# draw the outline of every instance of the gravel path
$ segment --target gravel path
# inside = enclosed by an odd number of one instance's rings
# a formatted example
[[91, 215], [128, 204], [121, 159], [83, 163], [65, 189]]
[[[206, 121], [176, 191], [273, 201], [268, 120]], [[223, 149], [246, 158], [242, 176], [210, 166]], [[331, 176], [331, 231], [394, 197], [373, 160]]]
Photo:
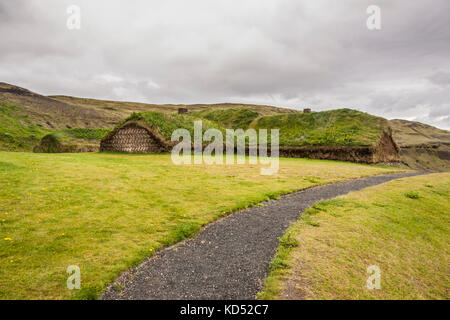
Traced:
[[[392, 174], [352, 180], [312, 188], [283, 196], [279, 199], [265, 203], [263, 207], [257, 206], [232, 214], [208, 226], [196, 237], [161, 251], [148, 259], [139, 266], [121, 275], [104, 293], [103, 299], [254, 299], [257, 292], [261, 289], [269, 264], [275, 253], [278, 245], [278, 238], [284, 234], [289, 225], [297, 219], [306, 208], [319, 201], [336, 197], [351, 192], [399, 178], [421, 174], [420, 173]], [[116, 290], [120, 286], [122, 290]]]

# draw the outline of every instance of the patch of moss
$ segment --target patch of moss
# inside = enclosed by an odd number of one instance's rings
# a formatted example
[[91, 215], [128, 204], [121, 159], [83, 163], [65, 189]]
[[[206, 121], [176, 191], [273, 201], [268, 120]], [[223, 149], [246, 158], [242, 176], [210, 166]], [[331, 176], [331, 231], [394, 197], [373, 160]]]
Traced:
[[192, 112], [188, 114], [200, 118], [212, 121], [224, 128], [233, 129], [247, 129], [254, 120], [259, 116], [258, 112], [250, 110], [246, 108], [233, 108], [229, 109], [207, 110], [196, 112]]
[[167, 140], [171, 140], [172, 133], [177, 129], [185, 129], [189, 131], [193, 139], [194, 135], [194, 122], [197, 120], [202, 120], [202, 132], [203, 132], [211, 128], [220, 129], [223, 133], [224, 129], [219, 126], [208, 120], [206, 120], [187, 115], [170, 114], [159, 112], [149, 111], [151, 112], [134, 113], [126, 119], [115, 128], [117, 128], [124, 124], [125, 122], [133, 120], [137, 121], [141, 121], [151, 128], [156, 130]]
[[279, 129], [281, 146], [296, 146], [317, 145], [340, 146], [368, 146], [376, 144], [381, 136], [383, 129], [387, 127], [387, 120], [365, 113], [350, 109], [340, 109], [328, 111], [299, 114], [284, 114], [262, 117], [256, 120], [252, 126], [256, 129], [268, 129], [269, 134], [271, 129]]

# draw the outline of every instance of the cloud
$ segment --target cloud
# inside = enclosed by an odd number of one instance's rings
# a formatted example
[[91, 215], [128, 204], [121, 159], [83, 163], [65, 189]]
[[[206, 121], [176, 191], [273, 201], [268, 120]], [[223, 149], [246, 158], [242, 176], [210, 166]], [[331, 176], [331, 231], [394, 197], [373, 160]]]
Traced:
[[[434, 0], [432, 5], [420, 0], [376, 1], [381, 8], [382, 30], [370, 32], [366, 27], [366, 8], [373, 2], [364, 0], [335, 1], [331, 0], [304, 1], [288, 0], [247, 0], [239, 3], [221, 0], [172, 1], [78, 0], [19, 0], [0, 4], [0, 35], [2, 42], [0, 53], [0, 80], [23, 86], [47, 94], [61, 94], [109, 99], [130, 100], [154, 103], [191, 103], [240, 102], [266, 104], [295, 108], [310, 107], [315, 110], [350, 107], [389, 118], [404, 118], [413, 119], [449, 129], [450, 73], [450, 22], [446, 14], [450, 11], [450, 1]], [[66, 29], [67, 7], [74, 4], [81, 8], [81, 30]]]

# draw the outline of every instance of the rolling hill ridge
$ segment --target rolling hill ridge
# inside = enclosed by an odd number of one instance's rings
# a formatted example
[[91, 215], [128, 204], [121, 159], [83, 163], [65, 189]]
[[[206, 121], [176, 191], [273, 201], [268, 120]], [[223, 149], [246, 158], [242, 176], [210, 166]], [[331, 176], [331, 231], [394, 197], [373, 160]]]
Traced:
[[[395, 142], [400, 148], [401, 159], [404, 164], [414, 169], [426, 169], [436, 171], [450, 171], [450, 132], [417, 122], [402, 120], [388, 120], [362, 113], [355, 110], [345, 109], [305, 114], [297, 110], [260, 105], [224, 103], [220, 104], [164, 104], [164, 105], [82, 98], [59, 95], [45, 96], [20, 87], [0, 82], [0, 150], [31, 151], [43, 137], [49, 135], [64, 142], [83, 141], [72, 136], [71, 129], [90, 129], [94, 131], [101, 129], [112, 129], [129, 117], [133, 113], [153, 112], [171, 114], [177, 113], [178, 108], [186, 108], [189, 116], [214, 123], [223, 128], [281, 128], [280, 144], [285, 146], [330, 145], [371, 145], [380, 132], [380, 128], [391, 133]], [[84, 140], [91, 146], [87, 149], [82, 147], [74, 149], [92, 151], [99, 140]]]

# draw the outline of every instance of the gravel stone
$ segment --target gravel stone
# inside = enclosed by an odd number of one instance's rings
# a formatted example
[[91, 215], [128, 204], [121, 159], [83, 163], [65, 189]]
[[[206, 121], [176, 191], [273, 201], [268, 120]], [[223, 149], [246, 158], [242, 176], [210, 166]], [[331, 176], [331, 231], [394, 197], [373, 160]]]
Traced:
[[170, 299], [176, 300], [197, 299], [252, 300], [262, 288], [269, 264], [276, 252], [279, 237], [283, 236], [289, 225], [297, 220], [304, 210], [319, 201], [329, 199], [368, 187], [380, 184], [395, 179], [422, 174], [418, 172], [410, 173], [390, 174], [350, 180], [307, 189], [283, 196], [278, 200], [267, 202], [262, 206], [257, 206], [234, 213], [208, 226], [194, 238], [165, 249], [149, 258], [136, 268], [124, 273], [112, 284], [107, 289], [102, 298], [107, 299], [127, 300]]

